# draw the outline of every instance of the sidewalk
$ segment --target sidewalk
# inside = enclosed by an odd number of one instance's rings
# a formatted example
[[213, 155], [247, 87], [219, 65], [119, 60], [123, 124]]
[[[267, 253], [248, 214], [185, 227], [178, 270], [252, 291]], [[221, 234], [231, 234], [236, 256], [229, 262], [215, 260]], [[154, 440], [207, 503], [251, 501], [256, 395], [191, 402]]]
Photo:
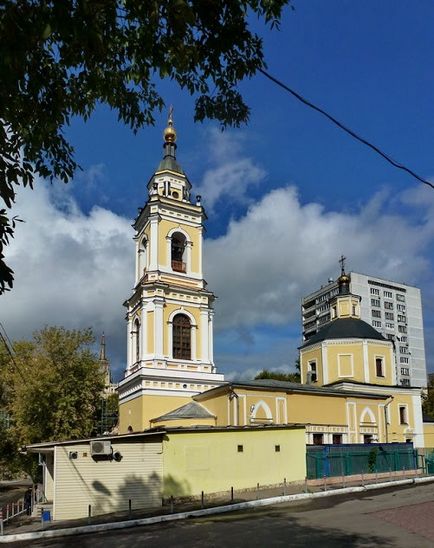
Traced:
[[417, 481], [434, 481], [434, 476], [418, 476], [417, 480], [400, 475], [391, 475], [388, 481], [383, 479], [376, 482], [373, 477], [350, 481], [348, 477], [333, 485], [327, 485], [327, 481], [321, 485], [291, 484], [239, 491], [235, 491], [233, 501], [229, 491], [212, 497], [205, 497], [203, 507], [200, 500], [186, 501], [174, 501], [172, 506], [168, 499], [163, 506], [150, 510], [132, 510], [131, 514], [127, 512], [121, 512], [92, 517], [73, 520], [51, 522], [43, 526], [39, 520], [25, 516], [5, 527], [4, 537], [0, 537], [0, 542], [5, 542], [10, 535], [20, 535], [24, 533], [35, 533], [62, 530], [71, 530], [88, 526], [108, 525], [122, 522], [124, 526], [137, 525], [129, 522], [151, 518], [166, 517], [166, 519], [176, 518], [176, 513], [181, 519], [191, 513], [195, 515], [217, 513], [224, 511], [238, 510], [242, 506], [253, 506], [265, 504], [276, 504], [284, 502], [290, 502], [291, 498], [300, 499], [310, 498], [310, 494], [314, 496], [324, 496], [342, 493], [351, 493], [354, 487], [358, 490], [365, 488], [386, 487]]

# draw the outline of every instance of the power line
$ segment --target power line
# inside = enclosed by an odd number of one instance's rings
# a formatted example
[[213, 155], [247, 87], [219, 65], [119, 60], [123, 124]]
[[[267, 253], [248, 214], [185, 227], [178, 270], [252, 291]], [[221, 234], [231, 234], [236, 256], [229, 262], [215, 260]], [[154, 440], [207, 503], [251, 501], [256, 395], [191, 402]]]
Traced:
[[2, 340], [5, 347], [8, 353], [15, 368], [18, 372], [23, 381], [26, 382], [26, 380], [20, 368], [15, 360], [15, 352], [14, 350], [11, 342], [4, 327], [0, 321], [0, 339]]
[[301, 102], [307, 106], [323, 115], [338, 127], [351, 136], [374, 151], [389, 163], [395, 167], [406, 172], [420, 182], [434, 189], [434, 184], [421, 177], [411, 169], [395, 160], [388, 155], [375, 145], [371, 143], [343, 124], [324, 110], [311, 102], [305, 98], [300, 94], [264, 70], [259, 67], [258, 71], [271, 81], [292, 95]]

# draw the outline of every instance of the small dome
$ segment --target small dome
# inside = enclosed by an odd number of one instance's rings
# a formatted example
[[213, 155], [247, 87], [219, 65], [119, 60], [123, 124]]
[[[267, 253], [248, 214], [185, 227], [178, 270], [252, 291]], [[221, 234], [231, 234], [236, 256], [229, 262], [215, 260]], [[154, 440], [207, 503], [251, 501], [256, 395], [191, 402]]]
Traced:
[[165, 128], [163, 134], [165, 142], [169, 143], [173, 143], [176, 141], [176, 137], [177, 137], [176, 131], [173, 126], [169, 122], [169, 126]]

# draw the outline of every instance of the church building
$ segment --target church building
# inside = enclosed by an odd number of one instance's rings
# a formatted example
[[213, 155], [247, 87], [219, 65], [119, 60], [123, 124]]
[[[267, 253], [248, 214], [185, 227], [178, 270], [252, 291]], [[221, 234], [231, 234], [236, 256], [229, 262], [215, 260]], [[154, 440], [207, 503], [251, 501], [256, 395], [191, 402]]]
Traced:
[[133, 225], [135, 232], [135, 284], [132, 294], [125, 303], [127, 310], [127, 365], [124, 378], [119, 384], [120, 432], [139, 431], [149, 426], [152, 419], [190, 401], [192, 396], [220, 385], [224, 382], [224, 376], [217, 373], [213, 357], [213, 307], [214, 295], [207, 287], [202, 268], [202, 243], [206, 215], [199, 196], [192, 200], [191, 184], [176, 158], [176, 134], [171, 113], [164, 134], [164, 157], [147, 184], [147, 201], [141, 209]]
[[205, 426], [209, 427], [305, 424], [307, 444], [391, 442], [412, 442], [418, 447], [424, 446], [424, 430], [421, 408], [421, 389], [397, 386], [394, 344], [360, 318], [360, 297], [350, 292], [350, 278], [345, 272], [343, 258], [338, 282], [339, 292], [331, 303], [332, 320], [300, 347], [301, 384], [273, 381], [225, 382], [223, 375], [217, 373], [213, 358], [213, 293], [207, 289], [202, 270], [202, 238], [206, 216], [199, 196], [192, 200], [190, 182], [176, 159], [176, 133], [171, 114], [164, 135], [164, 157], [148, 184], [148, 199], [134, 223], [136, 260], [135, 287], [127, 302], [128, 354], [125, 376], [119, 385], [120, 433], [139, 432], [154, 428]]

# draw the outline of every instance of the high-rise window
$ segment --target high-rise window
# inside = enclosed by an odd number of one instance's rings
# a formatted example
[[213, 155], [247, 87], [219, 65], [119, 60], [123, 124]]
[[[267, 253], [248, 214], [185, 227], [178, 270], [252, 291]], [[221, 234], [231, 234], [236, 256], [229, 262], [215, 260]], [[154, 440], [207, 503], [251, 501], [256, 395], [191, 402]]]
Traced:
[[173, 320], [173, 358], [191, 360], [191, 324], [189, 318], [184, 314], [177, 314]]
[[380, 300], [378, 299], [371, 298], [371, 306], [380, 307]]

